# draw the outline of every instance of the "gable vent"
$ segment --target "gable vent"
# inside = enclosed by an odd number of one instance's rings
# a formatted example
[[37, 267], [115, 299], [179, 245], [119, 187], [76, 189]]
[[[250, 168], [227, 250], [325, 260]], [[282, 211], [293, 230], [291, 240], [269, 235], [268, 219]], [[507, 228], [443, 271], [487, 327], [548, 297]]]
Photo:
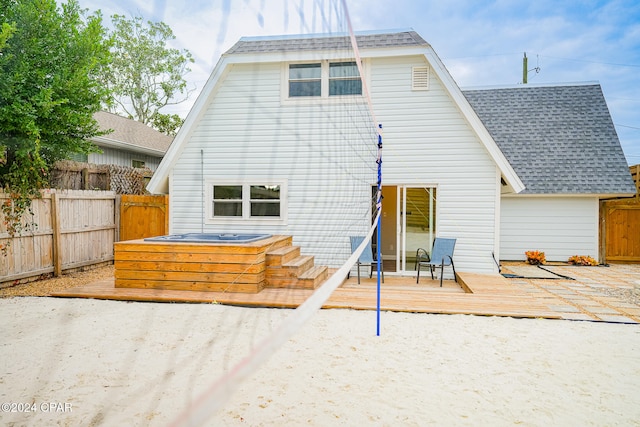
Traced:
[[429, 66], [423, 67], [412, 67], [412, 90], [429, 90]]

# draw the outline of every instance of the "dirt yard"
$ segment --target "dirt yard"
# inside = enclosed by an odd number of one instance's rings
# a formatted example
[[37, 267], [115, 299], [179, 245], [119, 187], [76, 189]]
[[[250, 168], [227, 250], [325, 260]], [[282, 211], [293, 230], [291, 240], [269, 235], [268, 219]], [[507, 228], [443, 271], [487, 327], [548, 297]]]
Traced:
[[114, 268], [112, 264], [111, 265], [103, 266], [63, 275], [59, 277], [55, 277], [38, 280], [13, 286], [6, 288], [0, 289], [0, 298], [4, 298], [22, 296], [50, 296], [53, 292], [84, 285], [114, 276]]

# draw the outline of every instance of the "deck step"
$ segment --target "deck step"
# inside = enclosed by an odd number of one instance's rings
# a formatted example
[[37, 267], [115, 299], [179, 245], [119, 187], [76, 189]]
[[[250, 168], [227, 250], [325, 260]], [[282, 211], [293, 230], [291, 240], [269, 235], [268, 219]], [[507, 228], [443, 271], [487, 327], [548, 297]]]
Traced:
[[281, 266], [291, 261], [300, 256], [300, 246], [285, 246], [280, 248], [269, 250], [266, 254], [266, 266]]
[[304, 273], [297, 278], [300, 283], [302, 289], [315, 289], [322, 283], [327, 280], [329, 274], [329, 270], [327, 266], [315, 266]]
[[316, 288], [328, 278], [328, 267], [324, 266], [315, 266], [308, 270], [298, 277], [272, 277], [267, 279], [266, 288], [293, 289], [302, 289], [311, 290]]
[[266, 252], [265, 267], [265, 288], [298, 289], [315, 289], [328, 278], [328, 268], [325, 266], [314, 266], [314, 256], [302, 255], [300, 246], [292, 246], [291, 242], [288, 243], [277, 248], [270, 249]]
[[287, 262], [280, 266], [271, 266], [267, 267], [266, 272], [267, 279], [272, 278], [296, 278], [314, 266], [314, 257], [307, 255], [301, 255]]

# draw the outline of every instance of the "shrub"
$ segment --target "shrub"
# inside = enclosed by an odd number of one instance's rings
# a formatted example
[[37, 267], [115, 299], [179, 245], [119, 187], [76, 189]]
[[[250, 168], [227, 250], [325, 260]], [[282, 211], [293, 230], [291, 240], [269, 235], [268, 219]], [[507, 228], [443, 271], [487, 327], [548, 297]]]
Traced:
[[525, 252], [525, 254], [527, 258], [527, 262], [532, 265], [535, 265], [544, 264], [546, 261], [545, 253], [540, 251], [535, 250], [537, 251], [529, 251]]
[[574, 255], [568, 259], [568, 263], [571, 264], [575, 265], [592, 266], [596, 266], [599, 264], [598, 261], [591, 257], [590, 256]]

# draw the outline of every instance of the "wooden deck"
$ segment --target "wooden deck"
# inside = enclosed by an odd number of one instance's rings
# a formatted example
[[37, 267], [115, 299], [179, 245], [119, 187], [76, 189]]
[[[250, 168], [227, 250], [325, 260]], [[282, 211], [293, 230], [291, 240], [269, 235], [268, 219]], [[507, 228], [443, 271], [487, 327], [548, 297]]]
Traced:
[[327, 267], [315, 266], [314, 257], [300, 255], [300, 248], [292, 245], [292, 236], [281, 236], [275, 235], [257, 241], [239, 244], [233, 241], [211, 242], [151, 241], [140, 239], [115, 243], [115, 288], [122, 288], [213, 292], [230, 293], [259, 293], [265, 288], [296, 288], [314, 289], [327, 278]]
[[[466, 273], [459, 273], [459, 283], [445, 280], [443, 287], [439, 287], [439, 280], [421, 279], [419, 284], [415, 284], [415, 278], [386, 276], [385, 282], [381, 287], [381, 309], [387, 311], [434, 313], [445, 314], [466, 314], [531, 318], [560, 318], [560, 316], [527, 294], [511, 284], [503, 276]], [[84, 287], [65, 290], [53, 295], [59, 297], [69, 297], [135, 301], [209, 303], [256, 307], [295, 308], [304, 302], [314, 291], [309, 289], [276, 289], [266, 288], [258, 293], [242, 293], [131, 288], [115, 288], [113, 278], [91, 284]], [[357, 278], [352, 276], [341, 285], [331, 296], [322, 308], [338, 308], [372, 310], [377, 309], [376, 279], [362, 278], [361, 284], [357, 284]]]

